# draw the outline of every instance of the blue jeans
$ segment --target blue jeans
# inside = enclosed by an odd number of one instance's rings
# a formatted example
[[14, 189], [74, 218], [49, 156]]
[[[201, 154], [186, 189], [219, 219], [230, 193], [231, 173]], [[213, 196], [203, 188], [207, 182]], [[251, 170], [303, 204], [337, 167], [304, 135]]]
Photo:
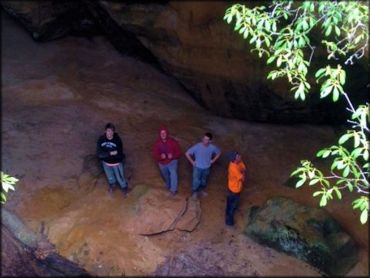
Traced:
[[234, 224], [234, 215], [235, 211], [238, 206], [240, 198], [240, 193], [234, 193], [230, 191], [229, 190], [227, 197], [227, 201], [225, 215], [225, 224], [233, 226]]
[[193, 167], [192, 184], [192, 193], [197, 192], [202, 190], [206, 187], [207, 183], [207, 179], [209, 175], [210, 171], [210, 168], [203, 169], [195, 167]]
[[112, 188], [115, 186], [116, 182], [118, 182], [122, 190], [126, 190], [127, 188], [127, 182], [124, 176], [124, 172], [123, 165], [122, 163], [118, 163], [120, 164], [116, 166], [109, 166], [105, 164], [107, 163], [102, 162], [103, 168], [109, 183], [110, 188]]
[[172, 192], [177, 192], [178, 186], [178, 178], [177, 174], [178, 160], [172, 160], [170, 163], [166, 164], [162, 164], [158, 163], [160, 170], [162, 176], [166, 184], [167, 189], [168, 189]]

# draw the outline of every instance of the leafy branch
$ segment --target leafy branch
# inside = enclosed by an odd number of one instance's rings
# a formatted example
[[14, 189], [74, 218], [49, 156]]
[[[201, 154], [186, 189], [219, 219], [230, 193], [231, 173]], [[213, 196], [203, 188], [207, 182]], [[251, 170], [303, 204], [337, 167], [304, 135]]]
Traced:
[[1, 173], [2, 188], [1, 193], [1, 203], [3, 204], [6, 202], [7, 198], [7, 196], [6, 196], [10, 190], [15, 190], [14, 186], [18, 181], [18, 179], [14, 177], [8, 175], [2, 172]]
[[[344, 65], [352, 65], [358, 60], [363, 58], [368, 48], [369, 37], [368, 32], [368, 4], [352, 1], [307, 1], [295, 3], [291, 1], [273, 1], [270, 6], [259, 6], [252, 8], [239, 4], [235, 4], [226, 10], [224, 20], [229, 24], [234, 23], [234, 29], [253, 46], [250, 52], [257, 52], [260, 58], [266, 57], [266, 64], [273, 65], [277, 68], [269, 72], [267, 78], [272, 80], [283, 77], [287, 78], [295, 98], [304, 101], [311, 88], [310, 79], [320, 83], [320, 98], [325, 98], [331, 96], [332, 102], [337, 102], [340, 98], [344, 98], [351, 116], [347, 121], [351, 128], [339, 138], [338, 144], [321, 150], [317, 153], [318, 157], [325, 159], [330, 157], [332, 161], [329, 175], [325, 175], [309, 161], [303, 159], [300, 166], [291, 174], [299, 178], [295, 187], [299, 187], [306, 183], [321, 187], [312, 195], [320, 198], [320, 206], [324, 206], [335, 197], [341, 199], [343, 190], [354, 191], [360, 196], [352, 203], [353, 208], [361, 211], [360, 219], [361, 223], [366, 223], [368, 218], [369, 204], [369, 143], [369, 102], [354, 108], [348, 93], [344, 90], [347, 76]], [[315, 51], [320, 47], [327, 51], [327, 59], [336, 62], [335, 66], [331, 63], [315, 72], [314, 78], [308, 78], [309, 71]], [[314, 45], [312, 38], [317, 37], [316, 33], [321, 33], [322, 39], [318, 45]]]

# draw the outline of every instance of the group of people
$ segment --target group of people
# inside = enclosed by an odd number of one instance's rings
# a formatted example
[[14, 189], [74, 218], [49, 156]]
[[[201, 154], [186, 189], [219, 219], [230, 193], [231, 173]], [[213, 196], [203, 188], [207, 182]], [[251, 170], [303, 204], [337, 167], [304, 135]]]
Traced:
[[[111, 123], [106, 124], [104, 134], [99, 137], [97, 144], [97, 155], [100, 160], [109, 184], [108, 190], [111, 194], [117, 182], [126, 198], [129, 190], [128, 182], [125, 177], [124, 172], [125, 156], [123, 152], [122, 141], [115, 129], [115, 126]], [[185, 152], [185, 156], [193, 167], [192, 176], [192, 198], [196, 199], [200, 196], [207, 196], [205, 190], [211, 167], [221, 156], [221, 149], [212, 143], [213, 135], [207, 131], [199, 143], [194, 144]], [[166, 187], [171, 195], [175, 196], [178, 192], [178, 176], [177, 171], [178, 165], [178, 161], [182, 154], [180, 146], [177, 140], [170, 136], [168, 129], [160, 128], [158, 138], [155, 142], [152, 149], [152, 155], [158, 166]], [[225, 225], [234, 226], [234, 214], [239, 202], [240, 196], [245, 178], [246, 167], [239, 153], [233, 150], [229, 157], [230, 161], [228, 167], [228, 191], [225, 215]]]

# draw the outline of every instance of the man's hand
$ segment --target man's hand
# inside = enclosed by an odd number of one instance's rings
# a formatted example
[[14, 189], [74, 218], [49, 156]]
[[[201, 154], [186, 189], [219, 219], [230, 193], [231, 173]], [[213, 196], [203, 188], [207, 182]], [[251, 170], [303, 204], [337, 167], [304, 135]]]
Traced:
[[172, 159], [173, 155], [172, 157], [172, 153], [168, 153], [168, 156], [167, 154], [168, 159]]
[[195, 167], [195, 162], [192, 158], [190, 154], [186, 153], [185, 154], [185, 155], [189, 162]]
[[165, 153], [161, 153], [161, 159], [165, 159], [166, 158], [166, 154]]
[[118, 152], [117, 151], [116, 149], [115, 151], [111, 151], [110, 154], [110, 155], [114, 156], [115, 154], [116, 156]]

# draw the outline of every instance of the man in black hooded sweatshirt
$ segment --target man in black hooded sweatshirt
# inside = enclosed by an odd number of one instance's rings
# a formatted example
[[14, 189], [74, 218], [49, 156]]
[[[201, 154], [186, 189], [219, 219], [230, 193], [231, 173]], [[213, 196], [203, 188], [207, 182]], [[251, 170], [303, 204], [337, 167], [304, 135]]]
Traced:
[[120, 136], [115, 131], [115, 127], [112, 123], [108, 123], [105, 127], [105, 134], [100, 137], [97, 143], [97, 157], [101, 160], [104, 171], [108, 180], [109, 186], [109, 192], [112, 193], [114, 188], [117, 182], [118, 182], [125, 196], [127, 195], [128, 191], [128, 184], [124, 176], [123, 161], [124, 156], [122, 146], [122, 142]]

